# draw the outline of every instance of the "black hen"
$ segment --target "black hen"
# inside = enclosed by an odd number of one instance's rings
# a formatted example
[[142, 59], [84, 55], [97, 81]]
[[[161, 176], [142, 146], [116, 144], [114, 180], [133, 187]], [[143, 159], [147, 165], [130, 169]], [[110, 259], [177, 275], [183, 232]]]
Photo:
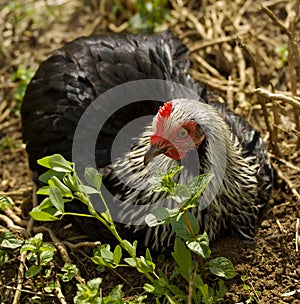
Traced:
[[[132, 205], [143, 206], [162, 202], [166, 200], [163, 194], [153, 193], [149, 184], [149, 178], [159, 170], [164, 171], [182, 161], [186, 169], [180, 177], [187, 182], [193, 175], [212, 171], [216, 176], [210, 184], [200, 204], [202, 208], [195, 210], [201, 228], [207, 232], [212, 241], [226, 229], [230, 230], [242, 239], [252, 240], [259, 215], [271, 195], [272, 183], [272, 171], [265, 147], [258, 133], [240, 117], [227, 110], [224, 105], [212, 102], [213, 98], [206, 94], [205, 86], [193, 81], [188, 73], [190, 65], [187, 55], [187, 49], [180, 40], [168, 32], [149, 36], [119, 35], [96, 36], [78, 39], [65, 45], [42, 64], [27, 89], [21, 108], [24, 140], [26, 144], [31, 169], [39, 175], [44, 171], [35, 161], [43, 156], [59, 153], [68, 159], [81, 163], [76, 167], [92, 165], [84, 160], [91, 151], [86, 147], [89, 143], [89, 137], [101, 124], [101, 129], [95, 141], [94, 157], [97, 167], [105, 174], [104, 183], [114, 197], [124, 202], [122, 211], [114, 210], [116, 220], [128, 225], [120, 225], [121, 233], [128, 239], [140, 238], [144, 245], [158, 249], [168, 247], [173, 238], [170, 227], [146, 228], [143, 221], [145, 210], [131, 208]], [[119, 159], [112, 158], [114, 142], [124, 126], [138, 118], [156, 114], [153, 124], [145, 119], [144, 125], [137, 131], [138, 136], [132, 147], [128, 146], [127, 151], [118, 151]], [[106, 240], [110, 238], [104, 230], [99, 231], [95, 221], [90, 221], [84, 226], [85, 232]], [[87, 117], [84, 131], [75, 129], [84, 112]], [[138, 81], [123, 87], [115, 94], [117, 86], [133, 81]], [[165, 106], [158, 112], [159, 107], [167, 100], [173, 100]], [[85, 111], [91, 104], [95, 108], [92, 112]], [[71, 207], [76, 210], [82, 208], [74, 203]], [[97, 121], [103, 113], [106, 121]], [[196, 150], [196, 167], [192, 155]], [[114, 111], [114, 98], [119, 100]], [[151, 83], [151, 79], [166, 81]], [[133, 96], [131, 102], [127, 101], [127, 96]], [[78, 145], [77, 139], [73, 142], [74, 135], [80, 140]], [[78, 146], [80, 151], [82, 158], [78, 157]], [[125, 140], [132, 143], [133, 137]], [[92, 114], [98, 112], [100, 116]]]

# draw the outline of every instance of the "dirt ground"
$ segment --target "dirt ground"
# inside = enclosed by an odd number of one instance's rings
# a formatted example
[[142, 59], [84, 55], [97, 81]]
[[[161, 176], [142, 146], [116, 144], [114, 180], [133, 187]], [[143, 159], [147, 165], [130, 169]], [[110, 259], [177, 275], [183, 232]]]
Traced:
[[[255, 0], [185, 1], [174, 0], [165, 5], [171, 16], [155, 30], [170, 29], [180, 37], [190, 49], [190, 57], [193, 64], [191, 74], [194, 78], [205, 83], [220, 96], [220, 101], [224, 101], [233, 109], [253, 124], [261, 133], [269, 149], [276, 179], [273, 197], [266, 209], [256, 235], [256, 243], [251, 245], [243, 243], [230, 236], [225, 237], [212, 244], [213, 255], [228, 257], [236, 267], [237, 276], [226, 283], [228, 291], [223, 303], [300, 303], [300, 263], [298, 230], [300, 213], [299, 201], [300, 183], [299, 179], [300, 163], [299, 134], [300, 92], [298, 88], [300, 81], [299, 39], [300, 27], [299, 1], [287, 1], [271, 0], [264, 3], [265, 9]], [[7, 209], [0, 212], [0, 232], [9, 230], [24, 238], [29, 230], [33, 234], [43, 230], [46, 240], [54, 242], [58, 248], [60, 241], [65, 247], [69, 258], [80, 270], [80, 278], [68, 283], [61, 283], [61, 288], [67, 303], [71, 303], [76, 291], [76, 285], [82, 278], [86, 281], [99, 275], [103, 277], [102, 287], [104, 294], [118, 284], [124, 284], [123, 291], [127, 298], [142, 293], [144, 280], [139, 273], [122, 269], [112, 272], [99, 273], [89, 258], [92, 253], [92, 244], [81, 243], [89, 240], [65, 221], [49, 225], [34, 223], [28, 216], [34, 197], [35, 189], [27, 162], [27, 158], [21, 132], [20, 109], [22, 90], [29, 78], [28, 71], [35, 71], [42, 60], [66, 42], [80, 36], [111, 31], [116, 32], [135, 31], [128, 21], [135, 12], [135, 1], [99, 1], [95, 0], [77, 1], [55, 0], [51, 1], [15, 0], [0, 4], [0, 30], [2, 37], [0, 45], [0, 196], [7, 196], [13, 204], [12, 212]], [[21, 255], [15, 254], [0, 269], [0, 303], [34, 303], [29, 299], [38, 292], [35, 280], [24, 279], [22, 274], [23, 264]], [[63, 253], [59, 252], [52, 264], [53, 272], [63, 265]], [[42, 303], [64, 303], [52, 294], [45, 297]], [[167, 255], [163, 267], [167, 270], [170, 266]], [[15, 73], [23, 67], [24, 71], [20, 77]], [[244, 282], [249, 288], [244, 288]], [[152, 303], [150, 298], [146, 303]]]

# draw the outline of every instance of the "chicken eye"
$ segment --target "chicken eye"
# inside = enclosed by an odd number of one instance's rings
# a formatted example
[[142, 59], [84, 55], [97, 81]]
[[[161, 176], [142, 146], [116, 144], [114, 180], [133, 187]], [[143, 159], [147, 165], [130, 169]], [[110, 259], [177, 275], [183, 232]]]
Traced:
[[186, 128], [181, 128], [177, 134], [180, 139], [186, 139], [189, 135], [189, 130], [185, 129]]

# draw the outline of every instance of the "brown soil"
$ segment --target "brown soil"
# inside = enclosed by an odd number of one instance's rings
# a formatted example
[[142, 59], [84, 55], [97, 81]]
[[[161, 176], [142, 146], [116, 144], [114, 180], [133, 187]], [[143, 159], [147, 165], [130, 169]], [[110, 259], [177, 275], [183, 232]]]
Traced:
[[[190, 47], [193, 66], [191, 72], [193, 77], [208, 84], [218, 94], [221, 101], [226, 100], [230, 107], [250, 121], [260, 131], [269, 147], [276, 174], [274, 195], [266, 209], [257, 232], [255, 244], [245, 244], [228, 235], [212, 245], [213, 255], [228, 257], [237, 269], [237, 276], [226, 283], [228, 291], [223, 303], [300, 303], [300, 272], [299, 253], [296, 249], [300, 242], [296, 237], [296, 221], [300, 217], [299, 198], [300, 184], [299, 180], [300, 160], [298, 141], [299, 130], [299, 107], [292, 105], [279, 97], [275, 100], [264, 99], [271, 131], [267, 127], [263, 118], [262, 99], [253, 91], [256, 85], [291, 98], [293, 94], [299, 96], [297, 89], [299, 84], [297, 58], [287, 58], [288, 36], [282, 26], [288, 26], [289, 34], [297, 43], [299, 35], [299, 27], [293, 28], [293, 12], [298, 12], [292, 1], [268, 1], [269, 7], [281, 23], [282, 28], [266, 14], [255, 0], [241, 1], [220, 0], [206, 1], [199, 7], [198, 1], [189, 1], [181, 7], [173, 0], [168, 6], [172, 19], [164, 24], [161, 29], [170, 28]], [[21, 127], [19, 111], [20, 104], [15, 95], [21, 81], [13, 81], [12, 76], [20, 65], [36, 70], [39, 64], [52, 50], [77, 37], [94, 33], [129, 30], [127, 20], [135, 13], [133, 1], [119, 1], [113, 4], [97, 1], [85, 1], [85, 5], [78, 1], [54, 1], [47, 8], [44, 1], [27, 1], [15, 0], [3, 5], [0, 12], [2, 40], [0, 46], [0, 196], [8, 196], [13, 204], [13, 212], [6, 210], [0, 213], [0, 232], [10, 230], [25, 239], [26, 229], [34, 234], [43, 228], [46, 240], [53, 241], [40, 223], [32, 223], [28, 216], [34, 197], [34, 188], [21, 133]], [[100, 273], [89, 259], [93, 252], [90, 246], [72, 247], [76, 243], [89, 240], [80, 236], [80, 232], [64, 221], [57, 223], [44, 225], [65, 245], [70, 259], [80, 270], [80, 277], [66, 284], [61, 282], [61, 287], [67, 303], [71, 303], [76, 291], [76, 285], [82, 277], [86, 280], [99, 276], [103, 278], [102, 286], [104, 294], [111, 290], [116, 284], [124, 284], [123, 290], [126, 298], [143, 293], [142, 286], [145, 281], [139, 273], [122, 269], [112, 272]], [[38, 290], [38, 279], [23, 279], [21, 257], [15, 250], [6, 264], [0, 268], [0, 303], [30, 303], [30, 299]], [[51, 265], [54, 273], [59, 271], [65, 257], [60, 251]], [[65, 303], [57, 296], [49, 293], [42, 303]], [[162, 266], [166, 271], [172, 268], [167, 255]], [[244, 47], [237, 46], [236, 41], [237, 36], [242, 39]], [[251, 288], [245, 291], [241, 276], [245, 276], [245, 283]], [[18, 282], [22, 291], [19, 297], [16, 291]], [[259, 81], [255, 69], [259, 74]]]

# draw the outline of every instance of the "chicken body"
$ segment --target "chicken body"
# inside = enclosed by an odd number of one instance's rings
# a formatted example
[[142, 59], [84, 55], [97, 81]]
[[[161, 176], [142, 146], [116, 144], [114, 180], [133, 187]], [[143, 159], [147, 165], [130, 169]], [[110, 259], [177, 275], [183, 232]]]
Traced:
[[[117, 35], [97, 36], [77, 39], [56, 52], [42, 64], [27, 89], [21, 109], [24, 140], [26, 144], [31, 169], [38, 174], [42, 174], [42, 168], [37, 165], [36, 160], [44, 156], [59, 153], [69, 160], [72, 160], [73, 139], [79, 120], [88, 107], [102, 94], [120, 85], [135, 81], [155, 79], [170, 82], [187, 88], [193, 97], [184, 95], [184, 90], [169, 103], [171, 109], [168, 113], [165, 99], [136, 100], [117, 109], [103, 124], [95, 144], [95, 160], [97, 168], [104, 173], [104, 185], [118, 202], [123, 202], [121, 210], [115, 210], [118, 216], [120, 234], [129, 239], [140, 239], [145, 246], [158, 250], [171, 246], [174, 236], [169, 226], [161, 226], [151, 229], [145, 226], [143, 220], [136, 221], [145, 216], [145, 209], [131, 207], [156, 205], [165, 202], [172, 205], [162, 193], [153, 193], [148, 180], [159, 171], [164, 171], [181, 162], [185, 167], [178, 180], [185, 183], [194, 176], [203, 173], [212, 172], [214, 177], [195, 212], [202, 230], [207, 232], [212, 241], [227, 229], [246, 241], [252, 241], [260, 215], [271, 194], [273, 177], [266, 149], [260, 136], [248, 123], [221, 104], [214, 102], [212, 95], [206, 93], [205, 86], [193, 81], [188, 72], [190, 65], [187, 55], [187, 50], [181, 41], [168, 32], [159, 34], [147, 36]], [[146, 122], [130, 149], [116, 160], [112, 159], [112, 149], [115, 138], [123, 127], [132, 121], [147, 115], [155, 115], [152, 123]], [[88, 221], [84, 226], [87, 233], [109, 241], [111, 236], [94, 221]], [[97, 121], [91, 121], [86, 131], [88, 136], [88, 128], [96, 128]], [[74, 203], [70, 208], [75, 212], [83, 207]], [[151, 146], [160, 151], [152, 153], [147, 152]], [[99, 111], [108, 111], [100, 102]], [[83, 144], [82, 149], [83, 159], [85, 155]], [[183, 139], [190, 140], [183, 144]]]

